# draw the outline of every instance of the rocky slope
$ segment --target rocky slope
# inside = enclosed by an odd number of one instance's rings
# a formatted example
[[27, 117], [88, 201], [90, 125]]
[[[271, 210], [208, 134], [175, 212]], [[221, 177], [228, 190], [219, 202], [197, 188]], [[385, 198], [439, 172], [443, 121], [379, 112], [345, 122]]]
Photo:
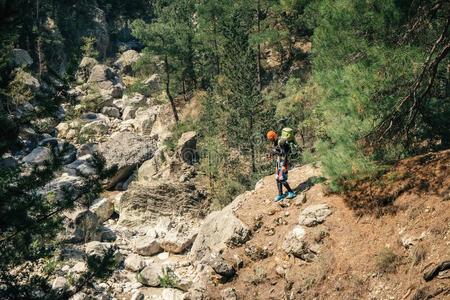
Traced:
[[[449, 151], [426, 155], [401, 162], [376, 183], [358, 182], [344, 197], [328, 194], [318, 166], [308, 165], [292, 169], [289, 180], [299, 193], [299, 197], [276, 204], [273, 200], [276, 190], [272, 175], [260, 180], [253, 190], [242, 194], [221, 211], [210, 212], [208, 195], [195, 166], [197, 136], [195, 132], [184, 132], [174, 150], [167, 149], [164, 142], [171, 134], [170, 129], [173, 124], [170, 107], [158, 101], [159, 76], [155, 73], [146, 82], [152, 92], [148, 95], [124, 94], [126, 86], [123, 79], [140, 54], [129, 49], [110, 67], [89, 58], [83, 58], [77, 73], [77, 84], [68, 92], [71, 104], [61, 105], [59, 118], [54, 118], [48, 134], [37, 134], [31, 127], [22, 129], [23, 150], [3, 157], [2, 165], [42, 166], [55, 160], [63, 163], [55, 179], [40, 191], [58, 198], [68, 194], [79, 203], [74, 211], [66, 212], [64, 246], [58, 258], [58, 266], [50, 278], [56, 291], [74, 290], [73, 282], [85, 272], [89, 258], [112, 255], [116, 266], [110, 277], [91, 281], [71, 299], [359, 299], [437, 299], [449, 296], [448, 284], [450, 276], [445, 266], [433, 273], [433, 268], [450, 259]], [[92, 183], [100, 183], [105, 191], [88, 206], [82, 205], [83, 199], [92, 191]], [[23, 78], [37, 89], [41, 89], [39, 81], [30, 74]], [[181, 116], [191, 114], [195, 105], [180, 106]]]

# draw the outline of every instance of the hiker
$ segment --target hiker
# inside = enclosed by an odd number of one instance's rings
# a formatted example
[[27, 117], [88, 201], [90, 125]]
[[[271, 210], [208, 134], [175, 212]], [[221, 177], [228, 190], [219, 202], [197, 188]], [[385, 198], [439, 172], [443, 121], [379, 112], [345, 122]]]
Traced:
[[[274, 147], [272, 150], [272, 154], [277, 156], [276, 162], [275, 177], [277, 185], [278, 190], [278, 194], [274, 200], [278, 202], [286, 198], [290, 199], [296, 197], [296, 193], [292, 190], [287, 181], [288, 177], [288, 157], [290, 153], [291, 149], [290, 143], [294, 141], [293, 131], [289, 128], [283, 128], [281, 138], [279, 138], [276, 132], [271, 130], [267, 134], [267, 139], [273, 143]], [[283, 186], [286, 188], [287, 192], [285, 195], [283, 192]]]

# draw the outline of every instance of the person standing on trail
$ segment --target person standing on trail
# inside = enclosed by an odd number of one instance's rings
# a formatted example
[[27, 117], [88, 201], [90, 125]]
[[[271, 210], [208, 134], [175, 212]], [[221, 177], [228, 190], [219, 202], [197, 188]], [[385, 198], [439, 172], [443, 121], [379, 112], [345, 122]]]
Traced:
[[[287, 181], [288, 177], [288, 157], [290, 153], [291, 149], [290, 143], [294, 142], [293, 130], [289, 128], [283, 128], [281, 138], [279, 138], [276, 132], [271, 130], [267, 134], [267, 139], [272, 142], [274, 147], [271, 154], [277, 156], [276, 162], [275, 177], [277, 185], [278, 190], [278, 194], [275, 199], [276, 202], [280, 201], [286, 198], [290, 199], [296, 197], [296, 194], [291, 188]], [[287, 192], [285, 195], [283, 192], [283, 186], [286, 188]]]

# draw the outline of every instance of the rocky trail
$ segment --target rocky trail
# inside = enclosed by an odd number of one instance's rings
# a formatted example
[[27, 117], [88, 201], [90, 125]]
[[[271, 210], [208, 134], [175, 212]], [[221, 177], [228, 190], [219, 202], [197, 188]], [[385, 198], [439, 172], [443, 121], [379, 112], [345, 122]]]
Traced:
[[[178, 140], [174, 149], [168, 149], [163, 140], [171, 136], [172, 117], [169, 105], [160, 103], [155, 95], [124, 94], [127, 69], [140, 57], [136, 51], [131, 50], [123, 53], [112, 68], [85, 57], [81, 63], [77, 75], [77, 84], [68, 93], [75, 105], [73, 109], [64, 105], [54, 134], [37, 135], [31, 128], [22, 130], [21, 138], [30, 145], [25, 151], [3, 160], [32, 167], [58, 160], [63, 163], [54, 179], [41, 191], [57, 198], [69, 194], [74, 200], [83, 198], [98, 181], [106, 190], [88, 207], [79, 204], [74, 211], [66, 212], [64, 244], [55, 273], [52, 277], [53, 289], [61, 291], [74, 289], [70, 282], [85, 273], [89, 257], [104, 257], [112, 253], [116, 267], [110, 278], [92, 281], [70, 299], [165, 299], [415, 299], [447, 299], [450, 295], [450, 271], [443, 267], [427, 282], [423, 275], [450, 258], [449, 150], [400, 162], [385, 178], [384, 185], [364, 187], [356, 198], [367, 201], [383, 193], [392, 198], [391, 214], [359, 213], [350, 193], [346, 197], [328, 193], [319, 166], [307, 165], [291, 169], [288, 179], [298, 192], [296, 199], [273, 203], [276, 190], [272, 175], [261, 179], [252, 190], [241, 195], [220, 211], [210, 212], [210, 200], [193, 160], [198, 136], [195, 132], [184, 132]], [[179, 107], [182, 117], [195, 111], [194, 103]], [[155, 73], [145, 83], [158, 90], [159, 80]], [[426, 188], [414, 189], [418, 185]]]

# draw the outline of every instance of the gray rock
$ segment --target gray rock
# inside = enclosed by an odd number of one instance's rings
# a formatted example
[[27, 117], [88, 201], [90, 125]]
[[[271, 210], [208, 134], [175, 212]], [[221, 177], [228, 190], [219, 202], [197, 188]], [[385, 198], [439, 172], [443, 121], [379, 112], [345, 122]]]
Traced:
[[135, 272], [139, 272], [145, 267], [145, 263], [143, 259], [139, 255], [135, 254], [131, 254], [125, 259], [124, 264], [125, 268], [131, 271]]
[[139, 282], [146, 286], [155, 287], [159, 287], [160, 285], [160, 277], [164, 276], [163, 271], [163, 266], [159, 264], [153, 264], [149, 266], [147, 266], [138, 274], [137, 279]]
[[118, 108], [119, 110], [123, 110], [125, 106], [125, 103], [123, 99], [117, 99], [113, 100], [113, 103], [112, 103], [114, 107]]
[[97, 171], [92, 162], [93, 158], [92, 155], [88, 154], [78, 158], [78, 159], [67, 165], [65, 167], [67, 171], [73, 170], [74, 174], [78, 174], [86, 177], [93, 176], [97, 174]]
[[134, 293], [132, 295], [130, 300], [143, 300], [145, 299], [145, 295], [140, 291], [139, 290]]
[[90, 208], [90, 210], [96, 214], [101, 224], [110, 218], [114, 212], [113, 202], [109, 199], [108, 198], [104, 198], [102, 199], [98, 199], [94, 202]]
[[191, 249], [191, 254], [195, 257], [199, 259], [203, 257], [212, 251], [219, 252], [229, 246], [238, 246], [250, 239], [250, 230], [246, 224], [245, 224], [234, 215], [231, 204], [220, 211], [213, 212], [207, 216], [200, 228], [198, 235]]
[[38, 79], [33, 76], [29, 73], [24, 71], [18, 71], [16, 75], [15, 80], [16, 80], [24, 85], [29, 88], [31, 92], [35, 93], [39, 92], [41, 88], [41, 84]]
[[194, 228], [190, 230], [181, 230], [179, 229], [171, 231], [165, 234], [165, 236], [160, 239], [160, 245], [163, 250], [167, 252], [172, 253], [179, 254], [184, 252], [189, 249], [192, 245], [197, 235], [197, 230]]
[[123, 256], [117, 248], [117, 246], [111, 243], [107, 243], [96, 241], [91, 241], [93, 242], [86, 243], [85, 246], [85, 251], [87, 256], [93, 258], [100, 260], [102, 260], [110, 253], [111, 253], [113, 257], [116, 264], [120, 264], [123, 260]]
[[91, 74], [91, 72], [94, 66], [98, 65], [98, 61], [96, 59], [89, 57], [83, 57], [79, 65], [78, 69], [76, 73], [76, 78], [77, 82], [82, 83], [86, 82], [89, 78]]
[[128, 50], [123, 53], [122, 54], [118, 60], [114, 63], [114, 66], [118, 68], [122, 73], [129, 74], [132, 72], [132, 68], [135, 63], [139, 60], [140, 56], [138, 52], [134, 50]]
[[77, 151], [77, 157], [81, 157], [87, 155], [93, 155], [97, 150], [97, 146], [96, 144], [88, 143], [80, 146]]
[[178, 149], [178, 153], [181, 159], [185, 162], [189, 164], [192, 164], [197, 161], [197, 133], [194, 131], [190, 131], [182, 134], [182, 135], [178, 141], [177, 145]]
[[140, 237], [135, 241], [134, 248], [137, 253], [141, 255], [148, 256], [152, 256], [157, 254], [163, 251], [158, 241], [153, 237], [149, 237], [145, 236], [146, 237]]
[[73, 296], [68, 299], [70, 300], [88, 300], [89, 298], [89, 296], [83, 292], [79, 292], [73, 295]]
[[75, 273], [80, 273], [80, 274], [84, 273], [88, 270], [87, 266], [85, 262], [80, 262], [76, 263], [72, 268], [71, 271]]
[[234, 288], [228, 287], [230, 288], [226, 288], [221, 291], [220, 294], [222, 298], [222, 300], [238, 300], [236, 290]]
[[156, 119], [156, 113], [151, 109], [147, 109], [139, 108], [135, 113], [135, 115], [133, 125], [136, 131], [140, 132], [141, 133], [147, 133], [147, 134], [151, 133], [152, 128], [154, 123]]
[[98, 229], [99, 225], [99, 221], [97, 216], [92, 212], [88, 210], [81, 210], [73, 212], [69, 216], [69, 222], [66, 228], [66, 234], [68, 234], [70, 241], [74, 243], [86, 242], [93, 241], [97, 241], [101, 239]]
[[98, 136], [103, 135], [107, 133], [109, 129], [109, 127], [107, 123], [103, 121], [95, 121], [86, 124], [81, 128], [80, 133], [82, 134], [91, 136], [94, 135]]
[[184, 300], [184, 293], [181, 291], [177, 289], [169, 288], [164, 288], [161, 295], [162, 300]]
[[29, 66], [33, 64], [33, 60], [29, 54], [26, 50], [15, 48], [17, 49], [13, 49], [11, 54], [12, 56], [12, 61], [15, 67], [25, 67]]
[[51, 163], [53, 159], [53, 157], [52, 153], [50, 149], [46, 147], [37, 147], [29, 154], [23, 158], [23, 162], [29, 165], [42, 165], [46, 163]]
[[115, 107], [103, 107], [102, 110], [102, 114], [109, 116], [109, 117], [118, 118], [120, 117], [120, 110]]
[[137, 108], [130, 106], [126, 106], [123, 111], [122, 114], [122, 119], [125, 120], [130, 120], [135, 118], [135, 114], [137, 110]]
[[117, 239], [117, 235], [113, 230], [109, 228], [104, 226], [100, 226], [98, 230], [99, 233], [101, 237], [100, 240], [103, 242], [113, 242]]
[[88, 83], [109, 81], [113, 79], [114, 79], [115, 75], [114, 76], [114, 71], [110, 68], [108, 66], [99, 64], [100, 65], [96, 65], [92, 68], [91, 73], [88, 80]]
[[52, 283], [52, 289], [57, 292], [61, 293], [62, 292], [68, 288], [68, 284], [67, 280], [63, 277], [61, 276], [59, 276], [55, 278]]
[[202, 213], [206, 206], [204, 194], [196, 190], [194, 186], [175, 182], [145, 182], [135, 181], [123, 195], [121, 200], [121, 210], [119, 218], [119, 225], [132, 226], [156, 225], [157, 221], [162, 216], [173, 216], [182, 215], [187, 217], [192, 216], [197, 216]]
[[306, 233], [304, 228], [300, 226], [295, 226], [292, 231], [287, 234], [283, 242], [282, 248], [287, 254], [292, 255], [296, 257], [306, 261], [310, 261], [314, 258], [314, 254], [309, 248], [308, 244], [305, 240]]
[[109, 138], [106, 142], [100, 144], [98, 150], [101, 155], [105, 158], [105, 166], [106, 170], [111, 170], [116, 169], [115, 175], [110, 179], [107, 188], [112, 188], [118, 183], [128, 178], [135, 168], [139, 167], [142, 163], [152, 157], [155, 149], [155, 140], [128, 132], [117, 132], [112, 135]]
[[81, 196], [86, 190], [87, 184], [82, 177], [70, 175], [67, 173], [63, 173], [48, 183], [41, 189], [38, 192], [45, 195], [51, 195], [54, 197], [55, 201], [59, 201], [65, 197], [69, 197], [71, 200], [75, 200]]
[[310, 227], [315, 226], [324, 222], [325, 220], [332, 212], [328, 205], [326, 204], [316, 204], [318, 205], [313, 205], [309, 206], [302, 211], [299, 218], [299, 223], [300, 225], [304, 225]]
[[213, 255], [211, 256], [209, 264], [215, 272], [223, 277], [227, 280], [231, 278], [235, 275], [236, 272], [232, 264], [231, 264], [225, 260], [219, 255]]
[[151, 93], [153, 93], [157, 92], [161, 90], [161, 82], [160, 78], [158, 74], [154, 74], [152, 75], [144, 81], [144, 84], [149, 87]]

